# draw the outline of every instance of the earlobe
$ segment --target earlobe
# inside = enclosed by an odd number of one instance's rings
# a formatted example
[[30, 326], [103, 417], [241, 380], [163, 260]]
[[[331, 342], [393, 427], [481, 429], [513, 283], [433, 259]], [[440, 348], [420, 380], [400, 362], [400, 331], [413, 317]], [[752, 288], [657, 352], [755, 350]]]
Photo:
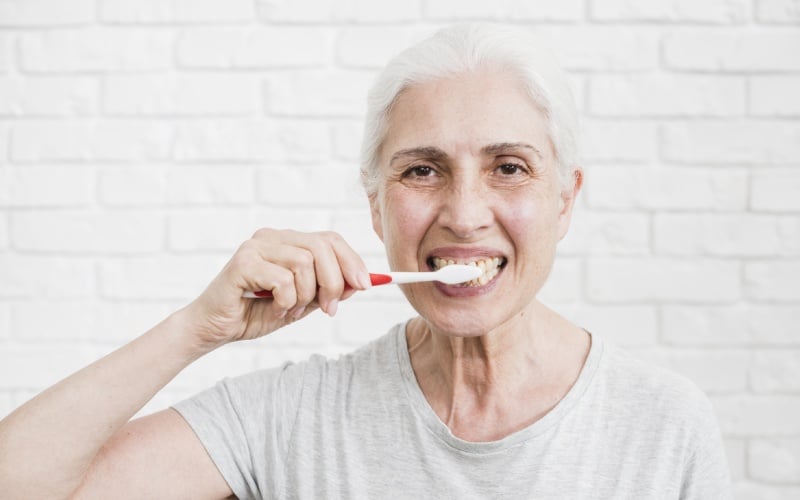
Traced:
[[583, 181], [583, 170], [579, 167], [574, 167], [572, 174], [572, 185], [563, 189], [561, 197], [561, 210], [559, 216], [559, 240], [563, 238], [566, 234], [570, 225], [572, 213], [578, 195], [582, 187]]

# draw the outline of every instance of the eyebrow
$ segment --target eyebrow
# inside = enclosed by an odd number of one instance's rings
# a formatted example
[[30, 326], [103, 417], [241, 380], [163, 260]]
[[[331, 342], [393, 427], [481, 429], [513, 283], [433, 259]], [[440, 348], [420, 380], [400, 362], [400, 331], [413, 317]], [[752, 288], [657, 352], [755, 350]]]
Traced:
[[[433, 146], [423, 146], [421, 147], [409, 148], [400, 150], [394, 153], [390, 160], [390, 164], [399, 159], [408, 158], [412, 159], [419, 158], [429, 159], [435, 161], [439, 161], [447, 159], [448, 155], [440, 148]], [[483, 147], [480, 152], [486, 156], [498, 156], [512, 152], [521, 149], [526, 149], [532, 151], [540, 159], [544, 158], [542, 154], [537, 148], [527, 143], [521, 142], [503, 142], [488, 145]]]

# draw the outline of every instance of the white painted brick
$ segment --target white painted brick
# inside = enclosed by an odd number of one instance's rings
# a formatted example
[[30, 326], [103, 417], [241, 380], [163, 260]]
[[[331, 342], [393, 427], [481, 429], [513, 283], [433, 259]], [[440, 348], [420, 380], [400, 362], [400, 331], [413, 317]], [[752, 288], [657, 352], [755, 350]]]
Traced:
[[163, 249], [165, 224], [163, 216], [157, 212], [135, 211], [36, 210], [14, 212], [11, 217], [11, 237], [15, 248], [31, 251], [65, 253], [99, 252], [106, 253], [140, 253], [155, 252]]
[[60, 26], [95, 22], [95, 2], [91, 0], [72, 0], [68, 2], [57, 0], [4, 0], [0, 5], [0, 27], [43, 27]]
[[581, 155], [584, 160], [590, 162], [606, 161], [617, 162], [637, 162], [650, 160], [657, 155], [657, 130], [655, 124], [649, 122], [637, 120], [606, 120], [589, 118], [582, 121], [581, 140]]
[[397, 2], [390, 0], [337, 0], [333, 1], [319, 0], [257, 0], [260, 14], [265, 21], [274, 22], [300, 23], [345, 22], [396, 22], [418, 20], [421, 14], [421, 0], [411, 0], [407, 2]]
[[611, 343], [628, 348], [633, 347], [652, 347], [658, 343], [658, 319], [656, 307], [648, 305], [595, 306], [584, 304], [580, 304], [575, 306], [559, 307], [558, 311], [573, 322], [591, 333]]
[[704, 346], [727, 345], [753, 345], [800, 346], [800, 331], [794, 326], [800, 323], [800, 305], [763, 305], [743, 303], [730, 306], [663, 306], [661, 312], [661, 328], [663, 340], [669, 344], [676, 344]]
[[484, 20], [509, 20], [568, 21], [581, 20], [583, 16], [583, 2], [576, 0], [569, 0], [558, 2], [526, 2], [522, 0], [508, 0], [496, 2], [485, 2], [478, 0], [439, 0], [435, 1], [427, 1], [425, 5], [425, 17], [440, 20], [465, 20], [469, 19]]
[[581, 260], [577, 258], [558, 256], [554, 262], [553, 267], [547, 280], [538, 295], [539, 299], [548, 304], [553, 305], [563, 303], [575, 302], [581, 298], [583, 288], [582, 283], [584, 274]]
[[248, 209], [217, 208], [184, 210], [168, 215], [168, 249], [175, 251], [219, 251], [228, 253], [232, 255], [245, 239], [249, 239], [255, 230], [252, 212]]
[[[267, 335], [264, 339], [256, 341], [264, 346], [256, 346], [254, 342], [246, 342], [247, 349], [256, 349], [258, 358], [256, 362], [260, 367], [280, 364], [284, 361], [308, 358], [309, 353], [327, 349], [333, 344], [336, 324], [341, 322], [339, 315], [331, 318], [317, 309], [304, 318]], [[266, 351], [304, 351], [304, 355], [299, 355], [295, 352], [289, 357], [281, 358], [274, 355], [268, 356], [261, 356]], [[340, 304], [340, 311], [350, 307], [358, 300], [353, 297]]]
[[169, 30], [147, 29], [132, 29], [116, 27], [94, 27], [83, 29], [43, 31], [23, 33], [20, 42], [20, 64], [24, 70], [32, 72], [59, 72], [120, 71], [124, 72], [166, 70], [172, 66], [173, 51], [172, 47], [173, 35]]
[[[93, 300], [74, 300], [44, 301], [40, 300], [18, 301], [11, 304], [11, 335], [15, 340], [25, 343], [37, 342], [84, 341], [91, 339], [92, 335], [97, 329], [94, 316], [95, 304]], [[41, 312], [47, 310], [47, 315]]]
[[800, 163], [800, 123], [782, 121], [750, 120], [738, 121], [709, 121], [671, 122], [663, 125], [661, 137], [662, 153], [665, 159], [680, 163], [696, 163], [719, 164], [742, 163], [791, 164]]
[[256, 16], [252, 0], [139, 0], [135, 2], [129, 2], [125, 0], [100, 0], [99, 6], [101, 20], [109, 22], [121, 22], [125, 23], [136, 22], [150, 23], [191, 22], [232, 22], [253, 20]]
[[98, 195], [100, 202], [104, 205], [118, 207], [162, 205], [166, 198], [166, 181], [163, 166], [141, 165], [136, 164], [125, 166], [106, 166], [100, 167], [97, 177]]
[[43, 121], [14, 123], [11, 138], [11, 155], [13, 160], [23, 162], [72, 161], [125, 161], [162, 160], [169, 157], [175, 130], [171, 124], [161, 121], [111, 120], [71, 120], [69, 121]]
[[253, 27], [246, 26], [189, 28], [182, 31], [177, 41], [176, 50], [176, 59], [179, 66], [190, 68], [290, 68], [323, 66], [329, 58], [331, 35], [323, 28], [275, 26]]
[[753, 353], [753, 363], [750, 373], [750, 385], [755, 392], [800, 392], [800, 349], [789, 350], [784, 349], [780, 350], [758, 350]]
[[751, 442], [749, 448], [749, 471], [753, 479], [771, 482], [779, 482], [796, 483], [800, 478], [800, 438], [783, 438], [781, 439], [756, 439]]
[[752, 173], [751, 188], [751, 208], [755, 210], [772, 211], [800, 211], [800, 172], [794, 169], [786, 169], [782, 170], [758, 170]]
[[90, 167], [76, 166], [30, 165], [23, 166], [7, 165], [0, 167], [0, 207], [30, 207], [34, 208], [49, 207], [82, 206], [88, 205], [94, 201], [94, 172]]
[[776, 395], [728, 395], [711, 397], [723, 434], [727, 436], [736, 437], [758, 436], [771, 437], [800, 434], [800, 421], [797, 417], [800, 413], [800, 396]]
[[226, 377], [233, 377], [247, 373], [254, 369], [254, 354], [253, 350], [229, 349], [221, 348], [207, 355], [194, 362], [177, 375], [165, 389], [172, 390], [183, 390], [198, 392], [216, 383]]
[[590, 114], [608, 117], [636, 117], [645, 116], [668, 117], [691, 116], [720, 117], [741, 116], [745, 111], [745, 79], [740, 77], [726, 77], [699, 75], [673, 75], [648, 74], [644, 75], [595, 75], [590, 77], [588, 98]]
[[656, 253], [672, 255], [740, 256], [744, 257], [767, 256], [800, 256], [800, 216], [776, 216], [739, 213], [741, 214], [656, 214], [654, 221], [654, 245]]
[[8, 217], [4, 214], [0, 214], [0, 251], [6, 250], [9, 246], [9, 228]]
[[796, 486], [758, 483], [747, 481], [733, 483], [733, 498], [744, 500], [793, 500], [800, 497], [800, 487]]
[[233, 115], [255, 115], [262, 108], [260, 82], [252, 76], [232, 74], [208, 74], [200, 75], [156, 76], [133, 75], [129, 76], [110, 76], [105, 79], [103, 105], [105, 113], [123, 115], [205, 115], [210, 114]]
[[417, 315], [408, 302], [396, 302], [368, 300], [359, 301], [352, 299], [340, 305], [336, 317], [337, 321], [335, 335], [338, 341], [353, 345], [360, 345], [375, 339], [384, 334], [394, 325]]
[[302, 207], [290, 208], [278, 206], [256, 209], [254, 217], [255, 221], [253, 229], [253, 232], [260, 228], [265, 227], [279, 229], [290, 229], [298, 231], [315, 232], [328, 230], [332, 230], [332, 223], [331, 225], [332, 214], [330, 208], [304, 208]]
[[593, 166], [586, 171], [582, 196], [590, 207], [598, 209], [678, 210], [683, 211], [703, 210], [708, 211], [744, 210], [748, 204], [748, 173], [743, 169], [707, 169], [700, 167], [669, 167], [653, 169], [641, 166]]
[[784, 300], [795, 301], [800, 300], [800, 260], [789, 260], [787, 261], [756, 261], [746, 262], [744, 266], [744, 289], [747, 297], [756, 300]]
[[248, 166], [232, 166], [178, 165], [166, 169], [166, 198], [168, 203], [172, 205], [231, 205], [250, 204], [255, 198], [255, 174], [254, 167]]
[[0, 115], [19, 116], [38, 116], [83, 115], [94, 114], [98, 108], [98, 84], [96, 79], [87, 77], [34, 77], [28, 78], [12, 77], [0, 78], [0, 95], [4, 96], [0, 103]]
[[218, 273], [229, 259], [230, 255], [219, 256], [209, 255], [205, 256], [187, 255], [160, 255], [156, 257], [137, 257], [105, 259], [99, 264], [99, 280], [101, 297], [119, 299], [173, 299], [177, 301], [191, 300], [198, 296]]
[[628, 25], [623, 31], [615, 26], [580, 24], [582, 25], [543, 25], [536, 30], [545, 34], [551, 48], [556, 54], [563, 67], [570, 70], [607, 71], [641, 71], [658, 69], [659, 63], [659, 36], [656, 31]]
[[36, 344], [4, 346], [3, 361], [0, 365], [0, 389], [31, 389], [38, 392], [64, 378], [102, 356], [106, 349], [84, 344], [67, 344], [46, 345]]
[[432, 34], [435, 30], [429, 26], [405, 25], [401, 26], [347, 26], [342, 29], [336, 41], [336, 58], [344, 67], [357, 68], [382, 68], [392, 57], [408, 47]]
[[252, 120], [217, 119], [215, 120], [196, 120], [179, 124], [177, 129], [174, 149], [176, 158], [180, 161], [243, 161], [308, 163], [326, 160], [329, 156], [331, 139], [329, 129], [324, 120], [286, 120], [282, 119]]
[[770, 116], [800, 117], [800, 97], [797, 91], [800, 86], [800, 77], [794, 76], [759, 76], [750, 78], [749, 86], [750, 112], [755, 115]]
[[285, 166], [272, 166], [259, 168], [257, 172], [258, 200], [263, 203], [275, 205], [290, 206], [294, 205], [307, 206], [351, 205], [357, 203], [362, 203], [365, 198], [357, 181], [357, 170], [351, 165], [294, 166], [290, 164]]
[[579, 208], [574, 213], [569, 231], [559, 245], [559, 254], [564, 255], [634, 255], [648, 253], [649, 247], [650, 224], [648, 214], [638, 213], [602, 212], [583, 210]]
[[367, 92], [372, 83], [374, 75], [366, 71], [310, 71], [306, 72], [293, 72], [280, 78], [271, 79], [267, 85], [266, 96], [268, 112], [275, 115], [292, 116], [327, 116], [332, 115], [350, 117], [361, 117], [365, 113]]
[[800, 70], [800, 60], [797, 56], [797, 48], [800, 44], [800, 34], [795, 30], [773, 29], [767, 30], [748, 30], [714, 31], [706, 29], [677, 30], [669, 33], [663, 38], [663, 55], [665, 64], [669, 69], [721, 72], [759, 72], [764, 71], [787, 72]]
[[10, 338], [11, 334], [11, 305], [7, 303], [0, 302], [0, 341], [5, 341]]
[[736, 262], [700, 259], [636, 258], [594, 258], [589, 261], [586, 289], [589, 298], [598, 302], [636, 302], [659, 301], [697, 302], [724, 302], [736, 300], [741, 296], [739, 266]]
[[800, 4], [795, 0], [757, 0], [756, 5], [756, 19], [761, 22], [767, 23], [790, 24], [795, 24], [800, 23]]
[[743, 439], [725, 438], [724, 443], [728, 467], [733, 481], [737, 481], [746, 477], [747, 473], [747, 441]]
[[95, 288], [95, 275], [92, 261], [85, 258], [52, 257], [23, 255], [0, 254], [0, 297], [7, 298], [39, 297], [46, 298], [84, 298], [93, 296]]
[[626, 0], [595, 0], [589, 3], [591, 19], [601, 21], [656, 21], [726, 23], [740, 23], [746, 21], [748, 16], [748, 2], [741, 0], [641, 0], [634, 1]]
[[4, 33], [0, 33], [0, 73], [7, 73], [12, 66], [13, 54], [12, 56], [13, 39], [8, 35]]
[[164, 319], [177, 308], [163, 302], [155, 302], [149, 301], [140, 303], [129, 301], [95, 301], [92, 310], [92, 329], [86, 337], [94, 343], [114, 343], [119, 344], [130, 341], [152, 328]]
[[337, 160], [349, 162], [354, 165], [360, 165], [360, 151], [364, 126], [362, 121], [358, 120], [337, 120], [332, 123], [332, 157]]
[[372, 228], [372, 224], [371, 215], [365, 200], [363, 209], [341, 210], [337, 210], [333, 217], [332, 229], [341, 235], [356, 252], [363, 256], [383, 256], [386, 252], [383, 244]]
[[10, 154], [10, 127], [3, 123], [0, 123], [0, 162], [5, 162], [9, 158]]
[[672, 370], [685, 376], [697, 384], [705, 393], [737, 393], [746, 392], [748, 385], [748, 374], [747, 369], [750, 363], [750, 353], [745, 350], [722, 349], [716, 347], [703, 350], [669, 349], [651, 349], [637, 352], [645, 360]]

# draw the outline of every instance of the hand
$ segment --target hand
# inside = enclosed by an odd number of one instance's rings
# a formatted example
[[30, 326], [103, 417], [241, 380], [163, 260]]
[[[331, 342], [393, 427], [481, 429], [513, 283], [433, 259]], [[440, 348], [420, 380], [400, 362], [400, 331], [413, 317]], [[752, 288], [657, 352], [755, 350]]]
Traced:
[[[242, 244], [232, 258], [198, 298], [181, 311], [194, 338], [203, 349], [212, 349], [231, 341], [258, 338], [307, 315], [317, 307], [332, 316], [336, 313], [338, 302], [346, 299], [358, 290], [370, 288], [369, 276], [364, 262], [338, 234], [331, 232], [309, 233], [264, 228], [257, 231], [251, 239]], [[242, 297], [244, 291], [269, 290], [273, 295], [273, 299], [251, 299]]]

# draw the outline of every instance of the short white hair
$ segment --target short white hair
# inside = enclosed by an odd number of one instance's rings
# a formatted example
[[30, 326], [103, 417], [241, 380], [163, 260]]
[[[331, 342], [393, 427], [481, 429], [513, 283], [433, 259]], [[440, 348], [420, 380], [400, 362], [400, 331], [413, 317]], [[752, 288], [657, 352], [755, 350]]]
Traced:
[[361, 154], [361, 179], [367, 194], [371, 196], [377, 192], [379, 177], [379, 152], [387, 130], [388, 118], [392, 106], [404, 89], [419, 84], [487, 67], [507, 70], [519, 78], [533, 101], [543, 112], [548, 122], [549, 137], [554, 146], [560, 178], [563, 186], [569, 186], [568, 180], [577, 164], [578, 136], [578, 120], [574, 99], [564, 73], [553, 55], [543, 42], [530, 33], [488, 24], [459, 24], [442, 29], [430, 37], [398, 54], [382, 70], [369, 92]]

